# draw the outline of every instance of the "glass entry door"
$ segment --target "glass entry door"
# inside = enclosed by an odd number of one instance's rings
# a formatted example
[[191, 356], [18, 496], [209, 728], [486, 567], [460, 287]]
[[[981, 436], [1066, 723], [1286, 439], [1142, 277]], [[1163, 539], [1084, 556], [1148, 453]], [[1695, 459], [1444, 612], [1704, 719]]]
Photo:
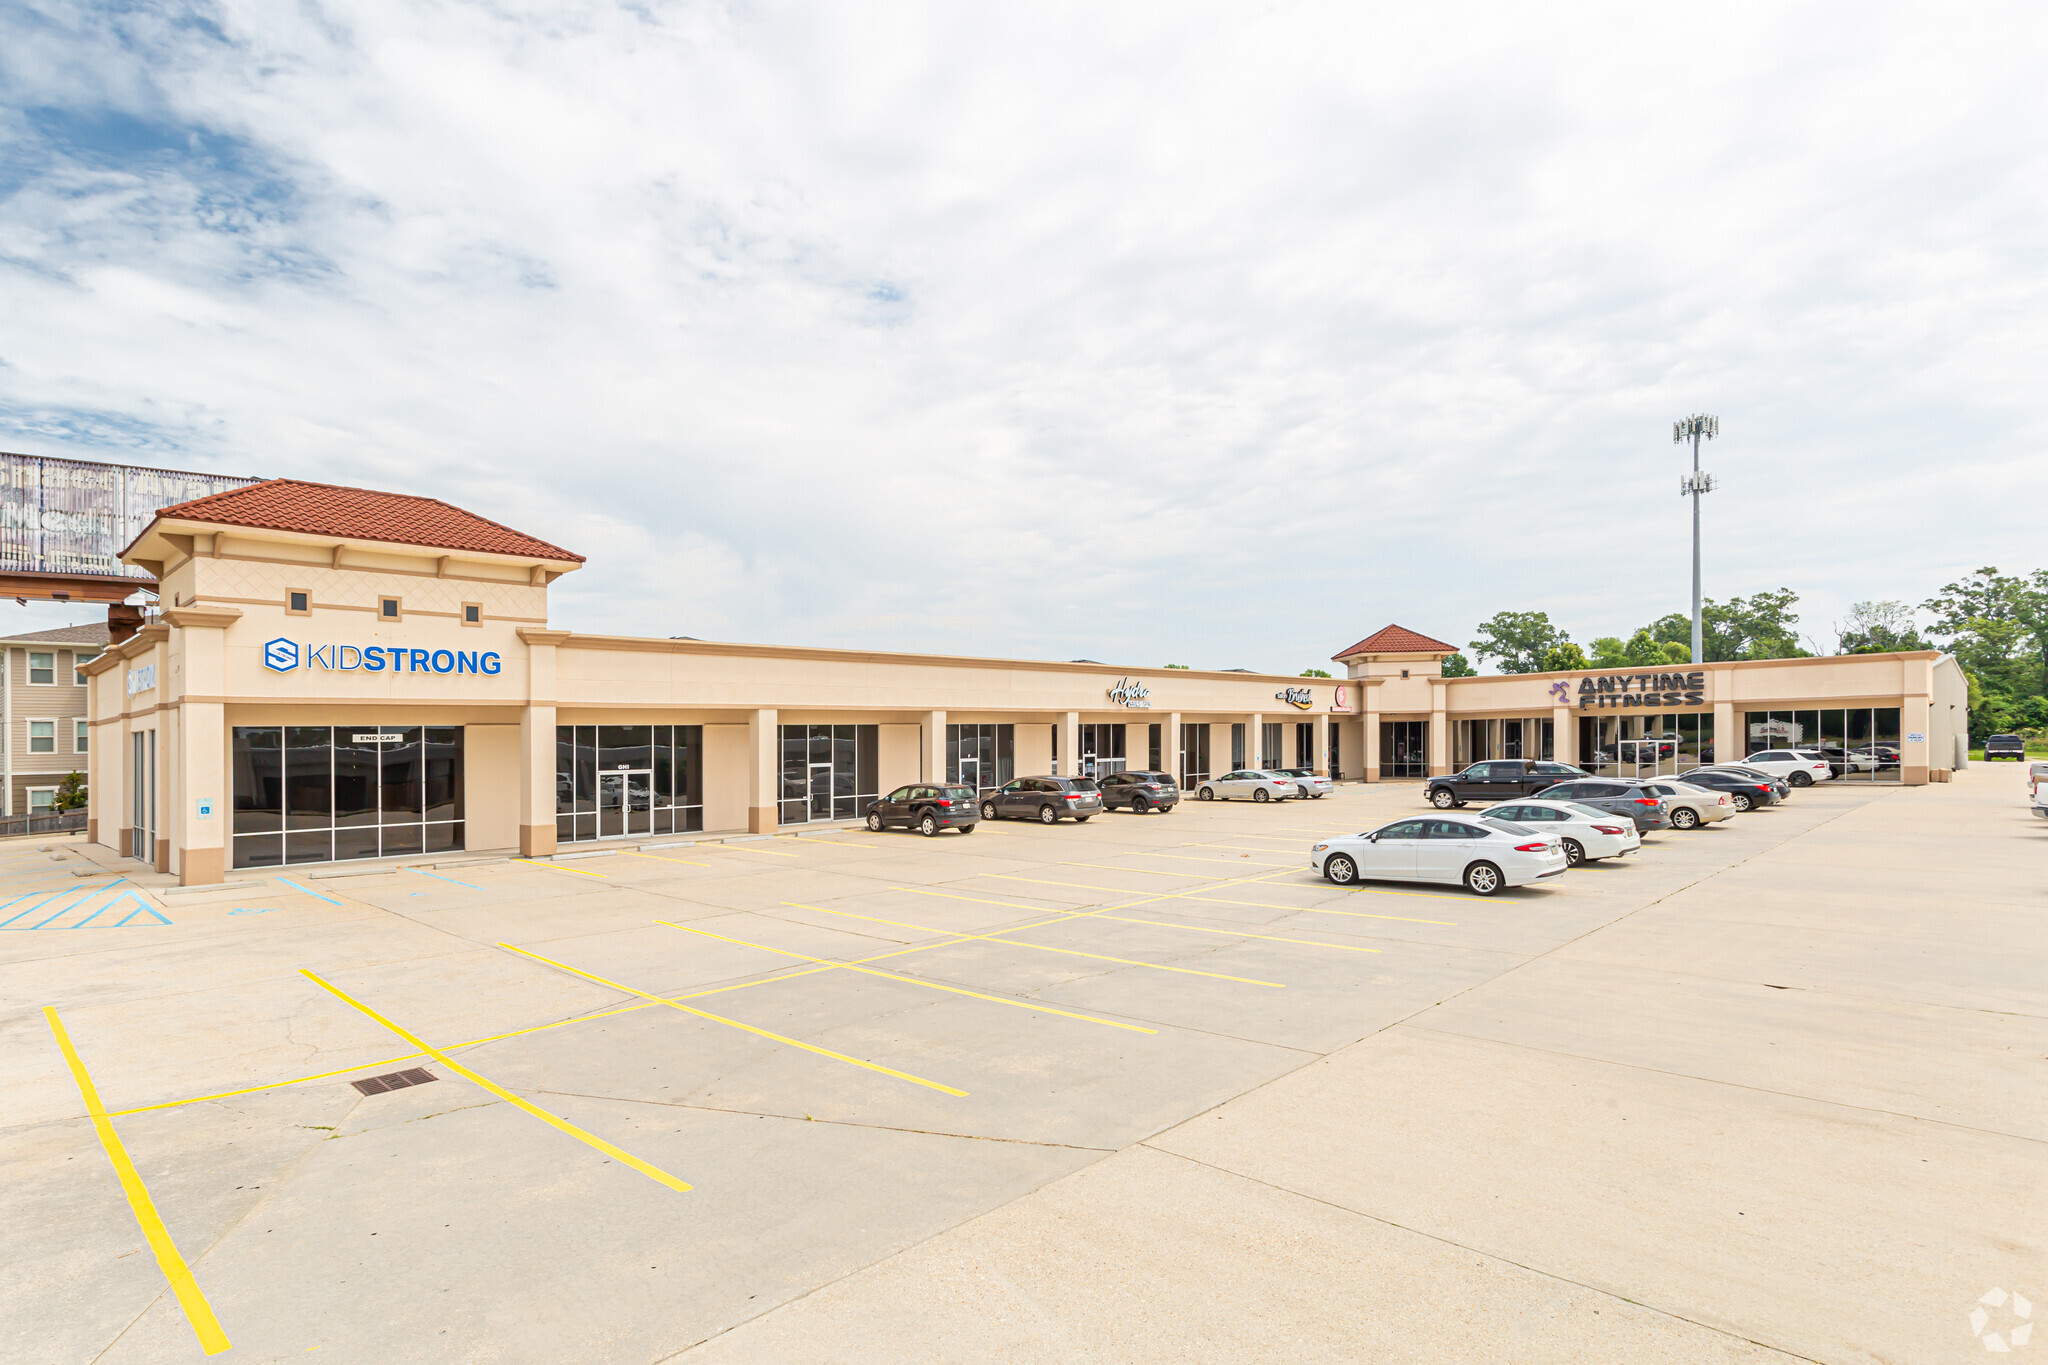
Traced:
[[652, 832], [652, 770], [624, 770], [598, 773], [598, 838], [608, 838], [644, 835]]
[[960, 784], [973, 787], [978, 793], [986, 788], [982, 778], [982, 762], [977, 758], [962, 757], [958, 761], [958, 774], [956, 779]]
[[815, 762], [808, 765], [808, 786], [807, 790], [808, 816], [809, 820], [829, 820], [833, 818], [834, 766], [831, 762]]

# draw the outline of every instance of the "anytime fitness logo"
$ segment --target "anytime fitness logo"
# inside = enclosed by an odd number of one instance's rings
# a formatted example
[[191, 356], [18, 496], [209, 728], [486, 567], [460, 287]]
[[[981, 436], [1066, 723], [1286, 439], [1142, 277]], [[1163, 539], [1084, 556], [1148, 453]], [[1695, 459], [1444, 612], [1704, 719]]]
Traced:
[[298, 642], [280, 637], [264, 644], [263, 664], [275, 672], [290, 672], [302, 664], [330, 671], [396, 672], [499, 675], [503, 660], [497, 651], [464, 651], [326, 644], [302, 647]]
[[[2025, 1345], [2030, 1341], [2032, 1303], [2016, 1291], [2009, 1294], [2001, 1288], [1994, 1287], [1981, 1296], [1968, 1318], [1973, 1334], [1988, 1352], [2003, 1353]], [[2004, 1311], [1995, 1319], [1987, 1309]]]

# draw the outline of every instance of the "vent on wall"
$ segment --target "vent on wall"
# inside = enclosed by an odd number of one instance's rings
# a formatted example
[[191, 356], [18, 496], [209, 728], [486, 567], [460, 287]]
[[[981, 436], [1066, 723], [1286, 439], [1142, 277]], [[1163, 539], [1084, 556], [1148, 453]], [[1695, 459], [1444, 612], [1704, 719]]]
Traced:
[[439, 1079], [423, 1068], [413, 1068], [405, 1071], [357, 1080], [352, 1083], [364, 1096], [433, 1082]]

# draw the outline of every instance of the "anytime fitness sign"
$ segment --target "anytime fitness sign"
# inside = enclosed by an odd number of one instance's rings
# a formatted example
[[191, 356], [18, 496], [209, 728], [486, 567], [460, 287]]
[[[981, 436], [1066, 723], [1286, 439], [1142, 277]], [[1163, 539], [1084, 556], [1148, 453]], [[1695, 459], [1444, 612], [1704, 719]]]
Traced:
[[[1615, 674], [1581, 678], [1578, 690], [1579, 709], [1617, 707], [1668, 707], [1706, 704], [1704, 671], [1660, 673]], [[1553, 691], [1562, 691], [1564, 683], [1553, 684]]]
[[299, 642], [280, 637], [265, 644], [262, 662], [273, 671], [289, 672], [303, 665], [333, 671], [395, 672], [498, 675], [503, 663], [498, 651], [470, 651], [329, 644], [302, 647]]

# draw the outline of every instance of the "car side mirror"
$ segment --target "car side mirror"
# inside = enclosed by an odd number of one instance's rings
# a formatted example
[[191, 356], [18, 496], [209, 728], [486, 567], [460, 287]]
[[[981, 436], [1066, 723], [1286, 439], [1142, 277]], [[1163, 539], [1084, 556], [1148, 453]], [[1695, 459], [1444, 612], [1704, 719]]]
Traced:
[[1379, 832], [1375, 831], [1367, 835], [1368, 842], [1377, 843], [1380, 837]]

